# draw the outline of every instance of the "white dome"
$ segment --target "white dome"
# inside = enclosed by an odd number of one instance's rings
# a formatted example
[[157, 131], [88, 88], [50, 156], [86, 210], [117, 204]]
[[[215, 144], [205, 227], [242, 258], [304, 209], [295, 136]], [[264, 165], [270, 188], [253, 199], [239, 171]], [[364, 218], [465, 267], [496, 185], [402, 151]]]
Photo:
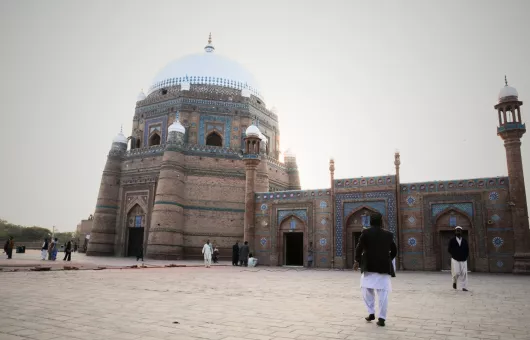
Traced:
[[261, 133], [259, 129], [253, 124], [246, 129], [246, 133], [245, 131], [247, 137], [258, 137], [261, 139], [262, 134]]
[[141, 90], [137, 97], [137, 101], [140, 101], [145, 99], [146, 97], [145, 92], [144, 94], [143, 90]]
[[114, 138], [113, 141], [113, 143], [118, 143], [127, 144], [128, 142], [127, 138], [126, 138], [122, 132], [121, 130]]
[[267, 139], [265, 136], [265, 135], [262, 134], [260, 130], [260, 134], [259, 137], [264, 144], [266, 144], [268, 140]]
[[180, 123], [178, 119], [177, 119], [169, 126], [168, 131], [168, 135], [170, 132], [174, 132], [185, 133], [185, 129], [183, 125]]
[[287, 157], [296, 157], [295, 153], [290, 149], [288, 149], [284, 152], [284, 156]]
[[510, 97], [518, 97], [518, 93], [516, 89], [510, 86], [506, 85], [500, 90], [498, 98], [500, 102], [503, 98]]
[[170, 63], [165, 67], [156, 75], [150, 88], [149, 93], [167, 86], [179, 85], [183, 83], [217, 85], [236, 89], [240, 90], [247, 89], [254, 95], [262, 99], [257, 82], [253, 75], [238, 63], [228, 58], [215, 53], [215, 49], [209, 40], [204, 52], [183, 57]]

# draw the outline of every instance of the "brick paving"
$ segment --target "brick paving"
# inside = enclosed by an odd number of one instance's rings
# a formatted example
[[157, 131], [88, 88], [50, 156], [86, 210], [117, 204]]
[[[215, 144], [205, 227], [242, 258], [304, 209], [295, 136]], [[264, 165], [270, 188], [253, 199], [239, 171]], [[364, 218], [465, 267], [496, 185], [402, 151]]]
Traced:
[[85, 339], [90, 340], [107, 339], [209, 339], [213, 340], [328, 339], [530, 339], [530, 277], [470, 273], [470, 292], [454, 291], [451, 287], [450, 273], [400, 272], [393, 282], [394, 290], [391, 294], [387, 327], [379, 328], [362, 320], [366, 314], [358, 286], [360, 273], [347, 271], [312, 270], [262, 267], [244, 268], [227, 266], [208, 269], [195, 267], [124, 270], [27, 272], [0, 273], [1, 300], [0, 340], [27, 339]]
[[[136, 261], [136, 257], [103, 257], [87, 256], [83, 253], [73, 253], [71, 261], [63, 261], [64, 256], [64, 252], [58, 252], [57, 261], [41, 260], [40, 255], [40, 251], [36, 250], [26, 250], [26, 253], [14, 253], [12, 259], [7, 260], [4, 253], [0, 259], [0, 269], [6, 272], [15, 271], [29, 270], [36, 267], [49, 267], [53, 270], [62, 270], [64, 266], [73, 266], [81, 269], [93, 269], [101, 267], [110, 268], [125, 268], [138, 265], [143, 265], [149, 267], [164, 267], [169, 265], [188, 266], [202, 266], [204, 261], [196, 260], [158, 260], [146, 259], [143, 261]], [[230, 261], [221, 261], [217, 264], [211, 264], [214, 266], [232, 265]]]

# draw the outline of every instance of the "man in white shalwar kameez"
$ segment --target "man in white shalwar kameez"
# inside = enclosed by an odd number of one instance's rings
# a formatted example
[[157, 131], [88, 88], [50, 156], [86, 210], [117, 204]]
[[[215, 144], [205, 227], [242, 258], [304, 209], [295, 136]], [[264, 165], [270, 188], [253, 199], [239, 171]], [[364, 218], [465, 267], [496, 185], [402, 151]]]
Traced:
[[354, 267], [356, 271], [359, 267], [359, 260], [361, 260], [361, 280], [360, 284], [364, 301], [369, 314], [365, 319], [369, 322], [375, 319], [375, 294], [377, 294], [379, 301], [379, 315], [377, 325], [383, 327], [387, 318], [388, 296], [392, 289], [391, 282], [391, 277], [395, 277], [395, 265], [394, 260], [397, 253], [397, 248], [394, 242], [392, 233], [382, 229], [382, 219], [381, 215], [375, 215], [370, 218], [371, 227], [367, 229], [363, 230], [356, 249], [356, 261]]
[[467, 292], [467, 261], [469, 254], [469, 247], [467, 242], [462, 236], [462, 227], [458, 226], [455, 229], [455, 236], [449, 242], [448, 251], [451, 255], [451, 270], [453, 286], [454, 289], [457, 289], [457, 281], [460, 280], [462, 285], [462, 290]]
[[212, 257], [212, 249], [209, 243], [209, 240], [207, 240], [203, 247], [202, 252], [204, 256], [205, 267], [210, 269]]

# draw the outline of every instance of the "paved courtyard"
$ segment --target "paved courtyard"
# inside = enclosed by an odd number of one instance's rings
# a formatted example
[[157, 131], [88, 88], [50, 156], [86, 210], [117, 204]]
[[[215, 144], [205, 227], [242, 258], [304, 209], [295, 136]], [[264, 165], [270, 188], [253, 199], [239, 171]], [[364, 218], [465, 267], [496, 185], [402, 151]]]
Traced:
[[366, 314], [358, 286], [360, 273], [348, 271], [312, 270], [262, 267], [253, 268], [223, 267], [206, 268], [173, 268], [32, 272], [28, 271], [0, 273], [1, 300], [0, 340], [25, 339], [85, 339], [90, 340], [107, 339], [222, 339], [226, 340], [249, 339], [438, 339], [530, 339], [530, 278], [508, 275], [470, 274], [470, 292], [455, 291], [451, 288], [450, 273], [427, 273], [401, 272], [393, 281], [394, 290], [391, 294], [387, 327], [379, 329], [374, 323], [368, 324], [362, 319]]

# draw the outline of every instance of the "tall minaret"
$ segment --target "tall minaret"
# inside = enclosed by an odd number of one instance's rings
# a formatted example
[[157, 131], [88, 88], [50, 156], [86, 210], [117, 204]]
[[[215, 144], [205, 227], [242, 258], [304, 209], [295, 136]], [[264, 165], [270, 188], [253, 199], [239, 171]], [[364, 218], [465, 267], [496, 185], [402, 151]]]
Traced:
[[261, 133], [257, 127], [253, 124], [246, 129], [245, 146], [245, 151], [243, 157], [245, 165], [246, 175], [245, 202], [244, 229], [244, 241], [248, 241], [251, 248], [253, 248], [255, 227], [254, 223], [255, 207], [255, 202], [254, 197], [256, 190], [257, 169], [261, 160], [260, 149], [261, 137], [260, 139]]
[[505, 76], [505, 85], [501, 90], [499, 94], [498, 103], [494, 107], [498, 112], [499, 126], [497, 129], [498, 135], [503, 139], [506, 152], [507, 163], [509, 182], [510, 207], [512, 215], [515, 251], [513, 273], [521, 273], [530, 274], [530, 233], [528, 215], [521, 150], [521, 138], [526, 131], [525, 124], [522, 123], [520, 108], [523, 104], [518, 98], [518, 94], [515, 88], [509, 86]]
[[330, 196], [332, 208], [332, 213], [330, 221], [331, 223], [332, 238], [331, 247], [331, 251], [332, 255], [331, 260], [331, 268], [335, 268], [335, 243], [336, 245], [335, 238], [336, 240], [335, 231], [335, 220], [334, 218], [336, 210], [335, 201], [335, 186], [334, 177], [335, 167], [335, 163], [332, 157], [329, 162], [330, 180]]
[[183, 259], [183, 227], [184, 219], [183, 215], [184, 197], [184, 156], [182, 153], [182, 148], [184, 141], [185, 128], [181, 124], [177, 118], [168, 129], [168, 138], [162, 160], [149, 232], [146, 253], [146, 257], [156, 259], [178, 260]]
[[399, 260], [398, 267], [401, 270], [403, 270], [403, 243], [401, 223], [401, 215], [400, 204], [401, 200], [400, 179], [400, 154], [398, 150], [396, 150], [394, 155], [395, 159], [394, 163], [395, 167], [396, 175], [396, 195], [397, 225], [396, 236], [398, 240], [397, 245], [398, 243], [398, 257], [399, 255], [398, 262]]
[[122, 157], [127, 149], [127, 145], [128, 141], [121, 130], [120, 133], [114, 138], [103, 173], [93, 220], [93, 225], [90, 234], [90, 238], [86, 254], [88, 256], [114, 256], [114, 251], [119, 195]]
[[287, 168], [289, 180], [289, 186], [288, 190], [301, 190], [300, 180], [299, 175], [296, 156], [293, 151], [289, 149], [284, 152], [284, 163]]

